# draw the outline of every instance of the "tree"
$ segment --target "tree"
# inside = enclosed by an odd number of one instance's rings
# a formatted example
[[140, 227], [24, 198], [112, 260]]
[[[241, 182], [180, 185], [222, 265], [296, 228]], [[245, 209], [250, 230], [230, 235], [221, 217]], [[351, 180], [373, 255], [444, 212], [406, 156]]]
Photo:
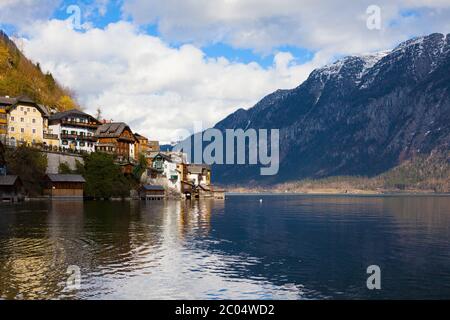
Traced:
[[85, 193], [87, 197], [100, 198], [123, 197], [129, 196], [131, 187], [131, 183], [122, 173], [119, 165], [115, 164], [114, 161], [113, 156], [105, 153], [92, 153], [84, 157], [84, 177], [86, 181], [85, 188]]
[[43, 179], [46, 173], [47, 165], [47, 155], [35, 149], [23, 146], [20, 147], [7, 150], [6, 155], [7, 170], [9, 174], [18, 175], [21, 179], [25, 188], [30, 195], [34, 196], [42, 194], [44, 179]]
[[144, 154], [140, 153], [138, 159], [139, 159], [138, 164], [138, 165], [134, 167], [133, 174], [134, 177], [137, 182], [139, 182], [143, 173], [144, 173], [147, 168], [147, 160]]
[[63, 162], [59, 164], [58, 172], [61, 174], [72, 174], [73, 172], [70, 167], [68, 163], [67, 162]]
[[9, 56], [9, 52], [7, 48], [2, 46], [0, 46], [0, 70], [4, 70], [8, 65]]
[[85, 174], [85, 169], [84, 164], [80, 161], [76, 159], [75, 162], [75, 168], [76, 168], [74, 173], [79, 174], [84, 176]]
[[71, 97], [67, 95], [63, 95], [58, 101], [58, 103], [57, 103], [61, 111], [62, 110], [70, 110], [76, 108], [77, 106], [76, 104]]

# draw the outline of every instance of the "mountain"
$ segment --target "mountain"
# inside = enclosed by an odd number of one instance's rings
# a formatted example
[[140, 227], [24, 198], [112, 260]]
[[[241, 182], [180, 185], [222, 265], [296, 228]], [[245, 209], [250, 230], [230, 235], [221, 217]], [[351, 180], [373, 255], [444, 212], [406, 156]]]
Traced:
[[218, 123], [215, 128], [222, 130], [229, 128], [280, 129], [280, 174], [273, 176], [260, 176], [258, 166], [214, 165], [215, 183], [265, 183], [269, 184], [292, 181], [307, 178], [321, 178], [335, 176], [375, 176], [387, 171], [417, 156], [448, 153], [450, 149], [450, 36], [436, 33], [428, 36], [415, 38], [400, 44], [394, 50], [368, 55], [346, 57], [336, 62], [313, 71], [305, 82], [291, 90], [279, 90], [265, 97], [249, 110], [238, 110]]
[[60, 110], [66, 110], [78, 107], [73, 95], [68, 89], [61, 87], [53, 77], [51, 73], [43, 73], [40, 67], [39, 63], [34, 63], [25, 57], [23, 53], [18, 49], [14, 42], [10, 40], [6, 34], [0, 30], [0, 96], [15, 96], [26, 95], [32, 98], [39, 103], [54, 107]]

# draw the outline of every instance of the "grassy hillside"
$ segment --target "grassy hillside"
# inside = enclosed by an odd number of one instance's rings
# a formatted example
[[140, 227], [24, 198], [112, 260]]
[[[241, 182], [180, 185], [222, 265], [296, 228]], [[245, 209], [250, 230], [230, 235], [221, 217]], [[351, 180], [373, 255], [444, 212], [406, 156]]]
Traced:
[[5, 96], [18, 96], [24, 94], [34, 99], [39, 103], [58, 108], [60, 110], [66, 110], [78, 107], [72, 93], [67, 89], [58, 84], [51, 73], [43, 73], [38, 63], [34, 63], [25, 57], [11, 40], [0, 30], [0, 95]]
[[303, 193], [337, 193], [366, 194], [392, 192], [427, 192], [450, 193], [450, 153], [443, 153], [427, 156], [418, 156], [378, 176], [372, 178], [355, 176], [338, 176], [321, 179], [307, 179], [294, 182], [289, 182], [280, 184], [273, 186], [256, 186], [252, 187], [232, 186], [226, 186], [226, 190], [234, 192], [282, 192]]

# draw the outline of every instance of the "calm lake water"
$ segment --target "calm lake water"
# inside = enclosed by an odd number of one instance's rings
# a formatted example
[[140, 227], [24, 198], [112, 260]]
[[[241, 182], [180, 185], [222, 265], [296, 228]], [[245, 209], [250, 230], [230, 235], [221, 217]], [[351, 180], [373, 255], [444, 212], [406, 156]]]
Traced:
[[[107, 299], [279, 299], [405, 298], [409, 299], [428, 298], [450, 299], [450, 197], [403, 196], [370, 197], [324, 196], [230, 196], [224, 201], [103, 202], [37, 202], [14, 205], [0, 203], [0, 297], [6, 299], [20, 298]], [[371, 291], [366, 288], [367, 270], [368, 265], [378, 265], [381, 269], [381, 291]], [[79, 266], [81, 273], [81, 288], [77, 290], [66, 290], [67, 270], [68, 266]]]

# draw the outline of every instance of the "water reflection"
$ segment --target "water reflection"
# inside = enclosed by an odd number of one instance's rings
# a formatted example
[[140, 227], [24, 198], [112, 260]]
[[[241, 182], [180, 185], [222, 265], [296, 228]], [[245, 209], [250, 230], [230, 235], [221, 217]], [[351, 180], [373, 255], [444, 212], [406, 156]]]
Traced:
[[[258, 197], [230, 197], [226, 202], [210, 200], [197, 201], [125, 202], [39, 202], [16, 205], [0, 204], [0, 297], [9, 299], [56, 298], [194, 299], [207, 298], [265, 299], [346, 298], [450, 298], [450, 197], [348, 197], [266, 196], [261, 204]], [[380, 264], [383, 274], [383, 290], [378, 292], [368, 291], [365, 286], [365, 268], [371, 264]], [[81, 290], [66, 291], [67, 269], [70, 265], [79, 266], [82, 274]]]

